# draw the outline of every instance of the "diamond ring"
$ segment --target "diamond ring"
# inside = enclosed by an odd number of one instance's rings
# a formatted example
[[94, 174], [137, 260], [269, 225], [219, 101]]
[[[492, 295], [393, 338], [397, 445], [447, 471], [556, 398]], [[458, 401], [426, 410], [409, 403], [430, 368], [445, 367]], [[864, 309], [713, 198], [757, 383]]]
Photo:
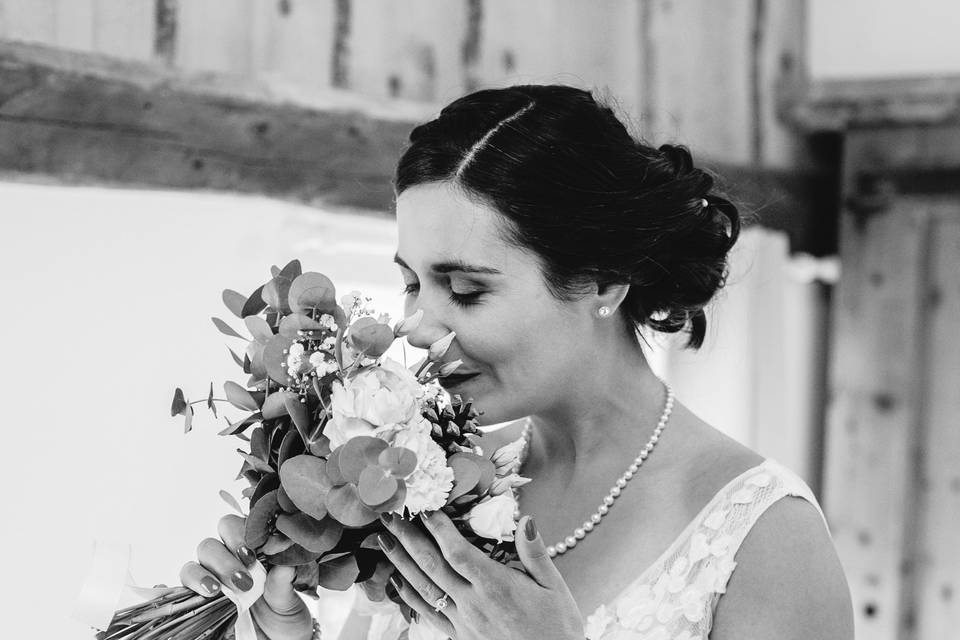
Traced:
[[434, 611], [439, 613], [448, 606], [448, 594], [444, 593], [441, 597], [436, 600], [434, 604]]

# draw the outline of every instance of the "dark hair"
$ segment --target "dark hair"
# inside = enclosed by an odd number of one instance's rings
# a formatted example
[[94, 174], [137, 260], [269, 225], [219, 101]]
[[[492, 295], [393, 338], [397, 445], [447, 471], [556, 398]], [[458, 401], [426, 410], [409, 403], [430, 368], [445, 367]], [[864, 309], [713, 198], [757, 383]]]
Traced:
[[589, 283], [631, 285], [622, 307], [633, 330], [644, 324], [663, 333], [689, 330], [688, 346], [698, 348], [703, 342], [707, 322], [703, 308], [723, 284], [727, 274], [727, 254], [739, 235], [740, 219], [736, 207], [713, 191], [714, 177], [694, 167], [690, 153], [682, 146], [663, 145], [657, 150], [633, 138], [611, 108], [596, 101], [590, 92], [564, 85], [526, 85], [478, 91], [451, 102], [435, 119], [414, 128], [396, 170], [396, 195], [420, 183], [449, 182], [501, 213], [507, 220], [507, 240], [540, 256], [548, 289], [559, 299], [572, 299]]

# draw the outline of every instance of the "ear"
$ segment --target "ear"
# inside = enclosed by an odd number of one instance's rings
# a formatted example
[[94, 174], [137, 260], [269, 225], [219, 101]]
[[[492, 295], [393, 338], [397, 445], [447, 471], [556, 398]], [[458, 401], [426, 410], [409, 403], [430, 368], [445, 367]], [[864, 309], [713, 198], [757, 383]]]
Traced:
[[621, 305], [629, 292], [630, 285], [622, 283], [614, 283], [610, 284], [598, 284], [597, 291], [593, 295], [593, 300], [594, 308], [597, 309], [602, 306], [610, 307], [611, 312], [611, 316], [615, 315]]

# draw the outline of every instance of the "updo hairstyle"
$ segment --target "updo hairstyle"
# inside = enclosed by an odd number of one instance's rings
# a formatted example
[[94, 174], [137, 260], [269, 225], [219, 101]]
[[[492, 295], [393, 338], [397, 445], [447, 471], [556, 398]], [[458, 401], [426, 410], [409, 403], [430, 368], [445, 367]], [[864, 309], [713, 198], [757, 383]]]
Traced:
[[526, 85], [478, 91], [451, 102], [435, 119], [414, 128], [397, 167], [395, 185], [396, 195], [417, 184], [447, 182], [505, 216], [506, 240], [539, 256], [547, 288], [560, 300], [570, 300], [585, 293], [590, 283], [631, 285], [621, 308], [632, 332], [645, 325], [662, 332], [689, 331], [687, 347], [700, 348], [707, 330], [704, 307], [723, 284], [728, 270], [727, 255], [739, 235], [740, 219], [736, 206], [713, 192], [714, 177], [693, 165], [690, 153], [682, 146], [664, 145], [656, 149], [634, 139], [609, 107], [597, 102], [590, 92], [564, 85]]

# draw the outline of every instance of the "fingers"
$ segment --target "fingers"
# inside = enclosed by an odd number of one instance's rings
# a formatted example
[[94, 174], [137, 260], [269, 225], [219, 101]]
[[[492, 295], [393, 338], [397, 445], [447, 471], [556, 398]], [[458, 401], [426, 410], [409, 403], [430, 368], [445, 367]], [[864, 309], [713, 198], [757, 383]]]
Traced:
[[435, 600], [428, 601], [404, 579], [400, 575], [395, 573], [389, 580], [401, 598], [416, 612], [417, 622], [421, 623], [426, 622], [442, 633], [444, 637], [456, 637], [455, 629], [449, 617], [455, 608], [455, 603], [448, 597], [446, 606], [438, 612], [434, 607]]
[[548, 554], [546, 548], [531, 516], [524, 516], [518, 524], [515, 540], [518, 553], [520, 559], [530, 576], [543, 587], [554, 588], [565, 584], [561, 575]]
[[220, 593], [220, 583], [212, 573], [196, 562], [188, 562], [182, 568], [180, 572], [180, 582], [186, 587], [206, 597], [212, 597]]
[[379, 540], [381, 547], [394, 566], [403, 573], [404, 577], [430, 601], [435, 600], [445, 592], [455, 595], [469, 587], [469, 583], [450, 566], [440, 550], [425, 533], [413, 523], [398, 517], [384, 517], [383, 520], [391, 536], [386, 533], [380, 535]]
[[263, 596], [270, 609], [279, 614], [287, 614], [301, 607], [303, 603], [293, 587], [293, 583], [296, 573], [296, 568], [291, 566], [277, 566], [272, 568], [267, 575]]
[[221, 541], [213, 538], [206, 538], [198, 545], [197, 556], [199, 563], [213, 573], [222, 584], [226, 584], [240, 591], [249, 591], [253, 586], [254, 582], [252, 577], [237, 557], [230, 553]]
[[256, 558], [255, 554], [245, 545], [245, 518], [233, 514], [229, 514], [221, 518], [218, 523], [218, 533], [227, 549], [234, 553], [241, 561], [246, 566], [250, 566]]
[[428, 514], [420, 513], [421, 519], [439, 547], [443, 556], [454, 570], [469, 581], [480, 579], [479, 568], [481, 564], [489, 560], [485, 554], [467, 540], [463, 536], [446, 514], [441, 511], [436, 511]]

